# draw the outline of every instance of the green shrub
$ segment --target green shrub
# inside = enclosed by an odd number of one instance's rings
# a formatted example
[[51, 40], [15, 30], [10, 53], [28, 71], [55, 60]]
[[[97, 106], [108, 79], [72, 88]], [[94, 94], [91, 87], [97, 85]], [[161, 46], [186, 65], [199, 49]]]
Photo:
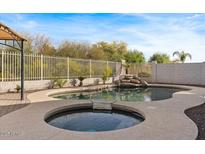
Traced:
[[77, 83], [77, 80], [76, 79], [72, 79], [70, 82], [71, 85], [75, 87]]
[[63, 79], [55, 79], [51, 81], [51, 88], [60, 88], [64, 87], [64, 86], [67, 82], [67, 80]]
[[85, 78], [86, 77], [79, 76], [78, 78], [80, 82], [79, 86], [83, 86], [83, 81]]
[[104, 70], [102, 78], [103, 82], [104, 85], [108, 77], [112, 76], [112, 69], [110, 67], [106, 67]]
[[21, 89], [20, 85], [16, 85], [15, 91], [16, 90], [18, 94]]
[[103, 83], [104, 85], [107, 79], [107, 76], [103, 75], [102, 77]]

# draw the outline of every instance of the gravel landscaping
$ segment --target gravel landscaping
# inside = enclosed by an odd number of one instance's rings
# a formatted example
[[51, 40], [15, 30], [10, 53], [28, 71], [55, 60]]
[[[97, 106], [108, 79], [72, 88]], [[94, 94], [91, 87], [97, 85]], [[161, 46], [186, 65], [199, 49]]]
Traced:
[[9, 113], [20, 109], [28, 105], [29, 104], [19, 104], [15, 105], [10, 105], [4, 106], [0, 106], [0, 117], [1, 117]]
[[205, 138], [205, 102], [204, 104], [191, 108], [185, 111], [185, 114], [194, 121], [198, 128], [198, 134], [197, 139], [200, 140], [204, 140]]

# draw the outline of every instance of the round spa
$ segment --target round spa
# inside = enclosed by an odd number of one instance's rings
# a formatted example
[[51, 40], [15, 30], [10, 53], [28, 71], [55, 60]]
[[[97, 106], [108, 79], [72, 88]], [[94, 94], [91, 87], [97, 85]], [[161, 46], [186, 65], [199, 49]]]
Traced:
[[45, 119], [46, 122], [51, 125], [58, 128], [74, 131], [89, 132], [93, 132], [108, 131], [121, 129], [131, 127], [140, 123], [144, 121], [144, 117], [138, 113], [133, 111], [126, 111], [117, 109], [107, 110], [94, 110], [90, 108], [78, 109], [76, 108], [71, 110], [71, 109], [64, 111], [60, 111], [52, 115]]

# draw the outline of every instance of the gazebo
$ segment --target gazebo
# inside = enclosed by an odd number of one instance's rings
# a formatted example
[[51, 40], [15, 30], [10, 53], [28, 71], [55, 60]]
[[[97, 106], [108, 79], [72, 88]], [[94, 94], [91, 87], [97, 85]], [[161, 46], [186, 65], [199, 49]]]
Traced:
[[21, 100], [25, 99], [24, 98], [24, 53], [23, 49], [24, 41], [26, 41], [26, 39], [21, 36], [5, 25], [1, 23], [0, 24], [0, 44], [17, 50], [21, 52], [21, 68], [20, 73], [21, 71], [21, 78], [20, 76], [21, 82]]

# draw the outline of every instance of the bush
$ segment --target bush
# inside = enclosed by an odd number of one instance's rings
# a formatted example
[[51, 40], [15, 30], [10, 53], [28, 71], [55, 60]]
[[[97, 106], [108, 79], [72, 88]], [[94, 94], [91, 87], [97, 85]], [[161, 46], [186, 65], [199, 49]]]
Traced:
[[55, 79], [51, 81], [51, 88], [56, 88], [54, 87], [59, 88], [65, 87], [64, 86], [67, 82], [67, 80], [63, 79]]
[[77, 80], [76, 79], [72, 79], [70, 82], [71, 85], [75, 87], [77, 83]]
[[83, 86], [83, 80], [86, 78], [81, 76], [79, 77], [78, 78], [80, 82], [79, 86]]
[[21, 89], [20, 85], [16, 85], [15, 91], [16, 90], [18, 94]]
[[105, 75], [102, 76], [103, 83], [104, 85], [107, 79], [107, 76]]
[[108, 77], [112, 76], [112, 69], [110, 67], [106, 67], [103, 73], [102, 79], [103, 81], [103, 83], [104, 85]]

